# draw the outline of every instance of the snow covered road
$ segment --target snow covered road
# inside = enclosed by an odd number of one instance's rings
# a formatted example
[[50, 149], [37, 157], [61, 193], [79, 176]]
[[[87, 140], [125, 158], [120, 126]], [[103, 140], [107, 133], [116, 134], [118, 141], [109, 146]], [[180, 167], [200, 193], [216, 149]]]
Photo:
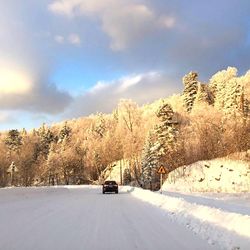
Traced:
[[196, 250], [216, 249], [215, 246], [211, 246], [192, 232], [183, 226], [175, 223], [160, 209], [133, 197], [129, 192], [129, 188], [123, 188], [119, 194], [109, 194], [103, 195], [101, 192], [101, 187], [87, 186], [78, 187], [32, 188], [20, 188], [0, 189], [0, 250], [72, 250], [104, 249], [111, 250], [129, 250], [138, 249], [147, 250], [160, 249], [178, 250], [185, 249]]

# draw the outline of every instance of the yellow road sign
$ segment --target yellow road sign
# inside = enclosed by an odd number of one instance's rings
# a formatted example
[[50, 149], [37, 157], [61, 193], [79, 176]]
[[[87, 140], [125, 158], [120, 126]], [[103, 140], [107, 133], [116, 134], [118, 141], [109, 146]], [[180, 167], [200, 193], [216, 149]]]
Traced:
[[157, 172], [159, 174], [166, 174], [166, 170], [164, 166], [160, 166]]

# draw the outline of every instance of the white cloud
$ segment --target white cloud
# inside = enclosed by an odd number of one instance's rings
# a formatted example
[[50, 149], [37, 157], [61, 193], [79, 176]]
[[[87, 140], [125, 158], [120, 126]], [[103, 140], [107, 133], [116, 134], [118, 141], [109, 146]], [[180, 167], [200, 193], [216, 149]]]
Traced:
[[[10, 63], [0, 63], [0, 111], [7, 110], [27, 110], [33, 112], [50, 113], [54, 114], [63, 111], [66, 106], [68, 105], [71, 100], [71, 98], [69, 94], [60, 90], [54, 85], [48, 84], [47, 79], [40, 79], [40, 77], [35, 76], [34, 72], [27, 70], [22, 69]], [[6, 119], [6, 114], [4, 117], [2, 114], [1, 120]]]
[[64, 43], [65, 39], [64, 37], [60, 35], [56, 35], [54, 38], [54, 39], [57, 43], [62, 44]]
[[145, 103], [151, 102], [156, 99], [168, 96], [176, 91], [177, 92], [176, 81], [159, 72], [149, 72], [143, 74], [131, 75], [112, 81], [108, 82], [102, 81], [98, 82], [96, 85], [82, 95], [77, 97], [70, 107], [66, 114], [67, 118], [72, 117], [76, 117], [84, 115], [88, 115], [92, 113], [101, 112], [111, 112], [116, 106], [120, 99], [124, 98], [127, 99], [132, 99], [141, 105]]
[[79, 46], [81, 43], [81, 39], [79, 35], [75, 33], [73, 33], [69, 34], [69, 35], [65, 37], [66, 36], [58, 35], [54, 36], [54, 39], [57, 43], [62, 44], [70, 44], [75, 46]]
[[128, 47], [133, 43], [138, 42], [151, 33], [160, 28], [171, 29], [175, 24], [175, 19], [172, 15], [171, 17], [158, 15], [155, 11], [145, 4], [140, 3], [130, 0], [108, 0], [104, 1], [96, 0], [56, 0], [51, 4], [49, 6], [49, 10], [54, 13], [64, 15], [70, 18], [81, 15], [100, 20], [102, 29], [111, 39], [110, 47], [114, 50], [122, 50]]
[[0, 68], [0, 96], [8, 94], [24, 94], [29, 93], [32, 87], [32, 80], [28, 74], [19, 70], [14, 69], [6, 67], [1, 65]]
[[163, 17], [159, 18], [159, 25], [160, 25], [165, 28], [173, 28], [176, 22], [176, 19], [174, 17], [168, 16], [170, 17]]
[[68, 38], [69, 43], [73, 44], [74, 45], [80, 45], [81, 44], [81, 40], [78, 34], [73, 33], [69, 35]]
[[15, 115], [8, 111], [7, 113], [7, 111], [5, 112], [1, 111], [0, 114], [0, 127], [1, 129], [1, 125], [9, 124], [13, 124], [17, 122], [18, 122]]

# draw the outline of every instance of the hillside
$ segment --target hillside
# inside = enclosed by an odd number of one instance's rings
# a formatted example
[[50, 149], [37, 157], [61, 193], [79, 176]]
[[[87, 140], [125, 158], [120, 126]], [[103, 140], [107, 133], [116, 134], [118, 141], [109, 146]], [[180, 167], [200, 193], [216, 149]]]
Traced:
[[[13, 129], [6, 132], [0, 133], [0, 187], [17, 186], [79, 184], [97, 183], [102, 177], [103, 171], [117, 162], [126, 162], [122, 168], [127, 172], [123, 174], [129, 183], [156, 190], [159, 188], [159, 177], [156, 173], [157, 167], [162, 164], [168, 167], [168, 173], [181, 166], [186, 166], [199, 161], [224, 157], [236, 152], [246, 152], [250, 147], [250, 76], [249, 72], [242, 76], [238, 76], [237, 69], [229, 66], [226, 70], [219, 71], [210, 78], [207, 83], [200, 82], [198, 73], [193, 71], [185, 75], [182, 80], [184, 86], [182, 93], [161, 99], [149, 104], [140, 107], [132, 100], [121, 99], [111, 114], [104, 114], [100, 113], [67, 121], [51, 126], [44, 124], [39, 128], [31, 131]], [[215, 187], [219, 187], [218, 182], [214, 182]]]
[[220, 158], [207, 161], [200, 161], [190, 165], [180, 167], [171, 172], [168, 176], [163, 186], [163, 190], [169, 191], [192, 192], [216, 192], [231, 193], [246, 192], [250, 192], [250, 166], [249, 162], [245, 161], [238, 160], [234, 160], [227, 158]]

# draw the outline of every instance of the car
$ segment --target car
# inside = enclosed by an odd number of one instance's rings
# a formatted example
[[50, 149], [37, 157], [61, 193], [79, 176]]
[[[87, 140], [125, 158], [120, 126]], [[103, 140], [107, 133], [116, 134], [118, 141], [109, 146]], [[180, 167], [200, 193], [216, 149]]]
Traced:
[[118, 183], [117, 185], [116, 181], [110, 180], [108, 180], [104, 182], [102, 190], [104, 195], [106, 192], [113, 192], [118, 193]]

